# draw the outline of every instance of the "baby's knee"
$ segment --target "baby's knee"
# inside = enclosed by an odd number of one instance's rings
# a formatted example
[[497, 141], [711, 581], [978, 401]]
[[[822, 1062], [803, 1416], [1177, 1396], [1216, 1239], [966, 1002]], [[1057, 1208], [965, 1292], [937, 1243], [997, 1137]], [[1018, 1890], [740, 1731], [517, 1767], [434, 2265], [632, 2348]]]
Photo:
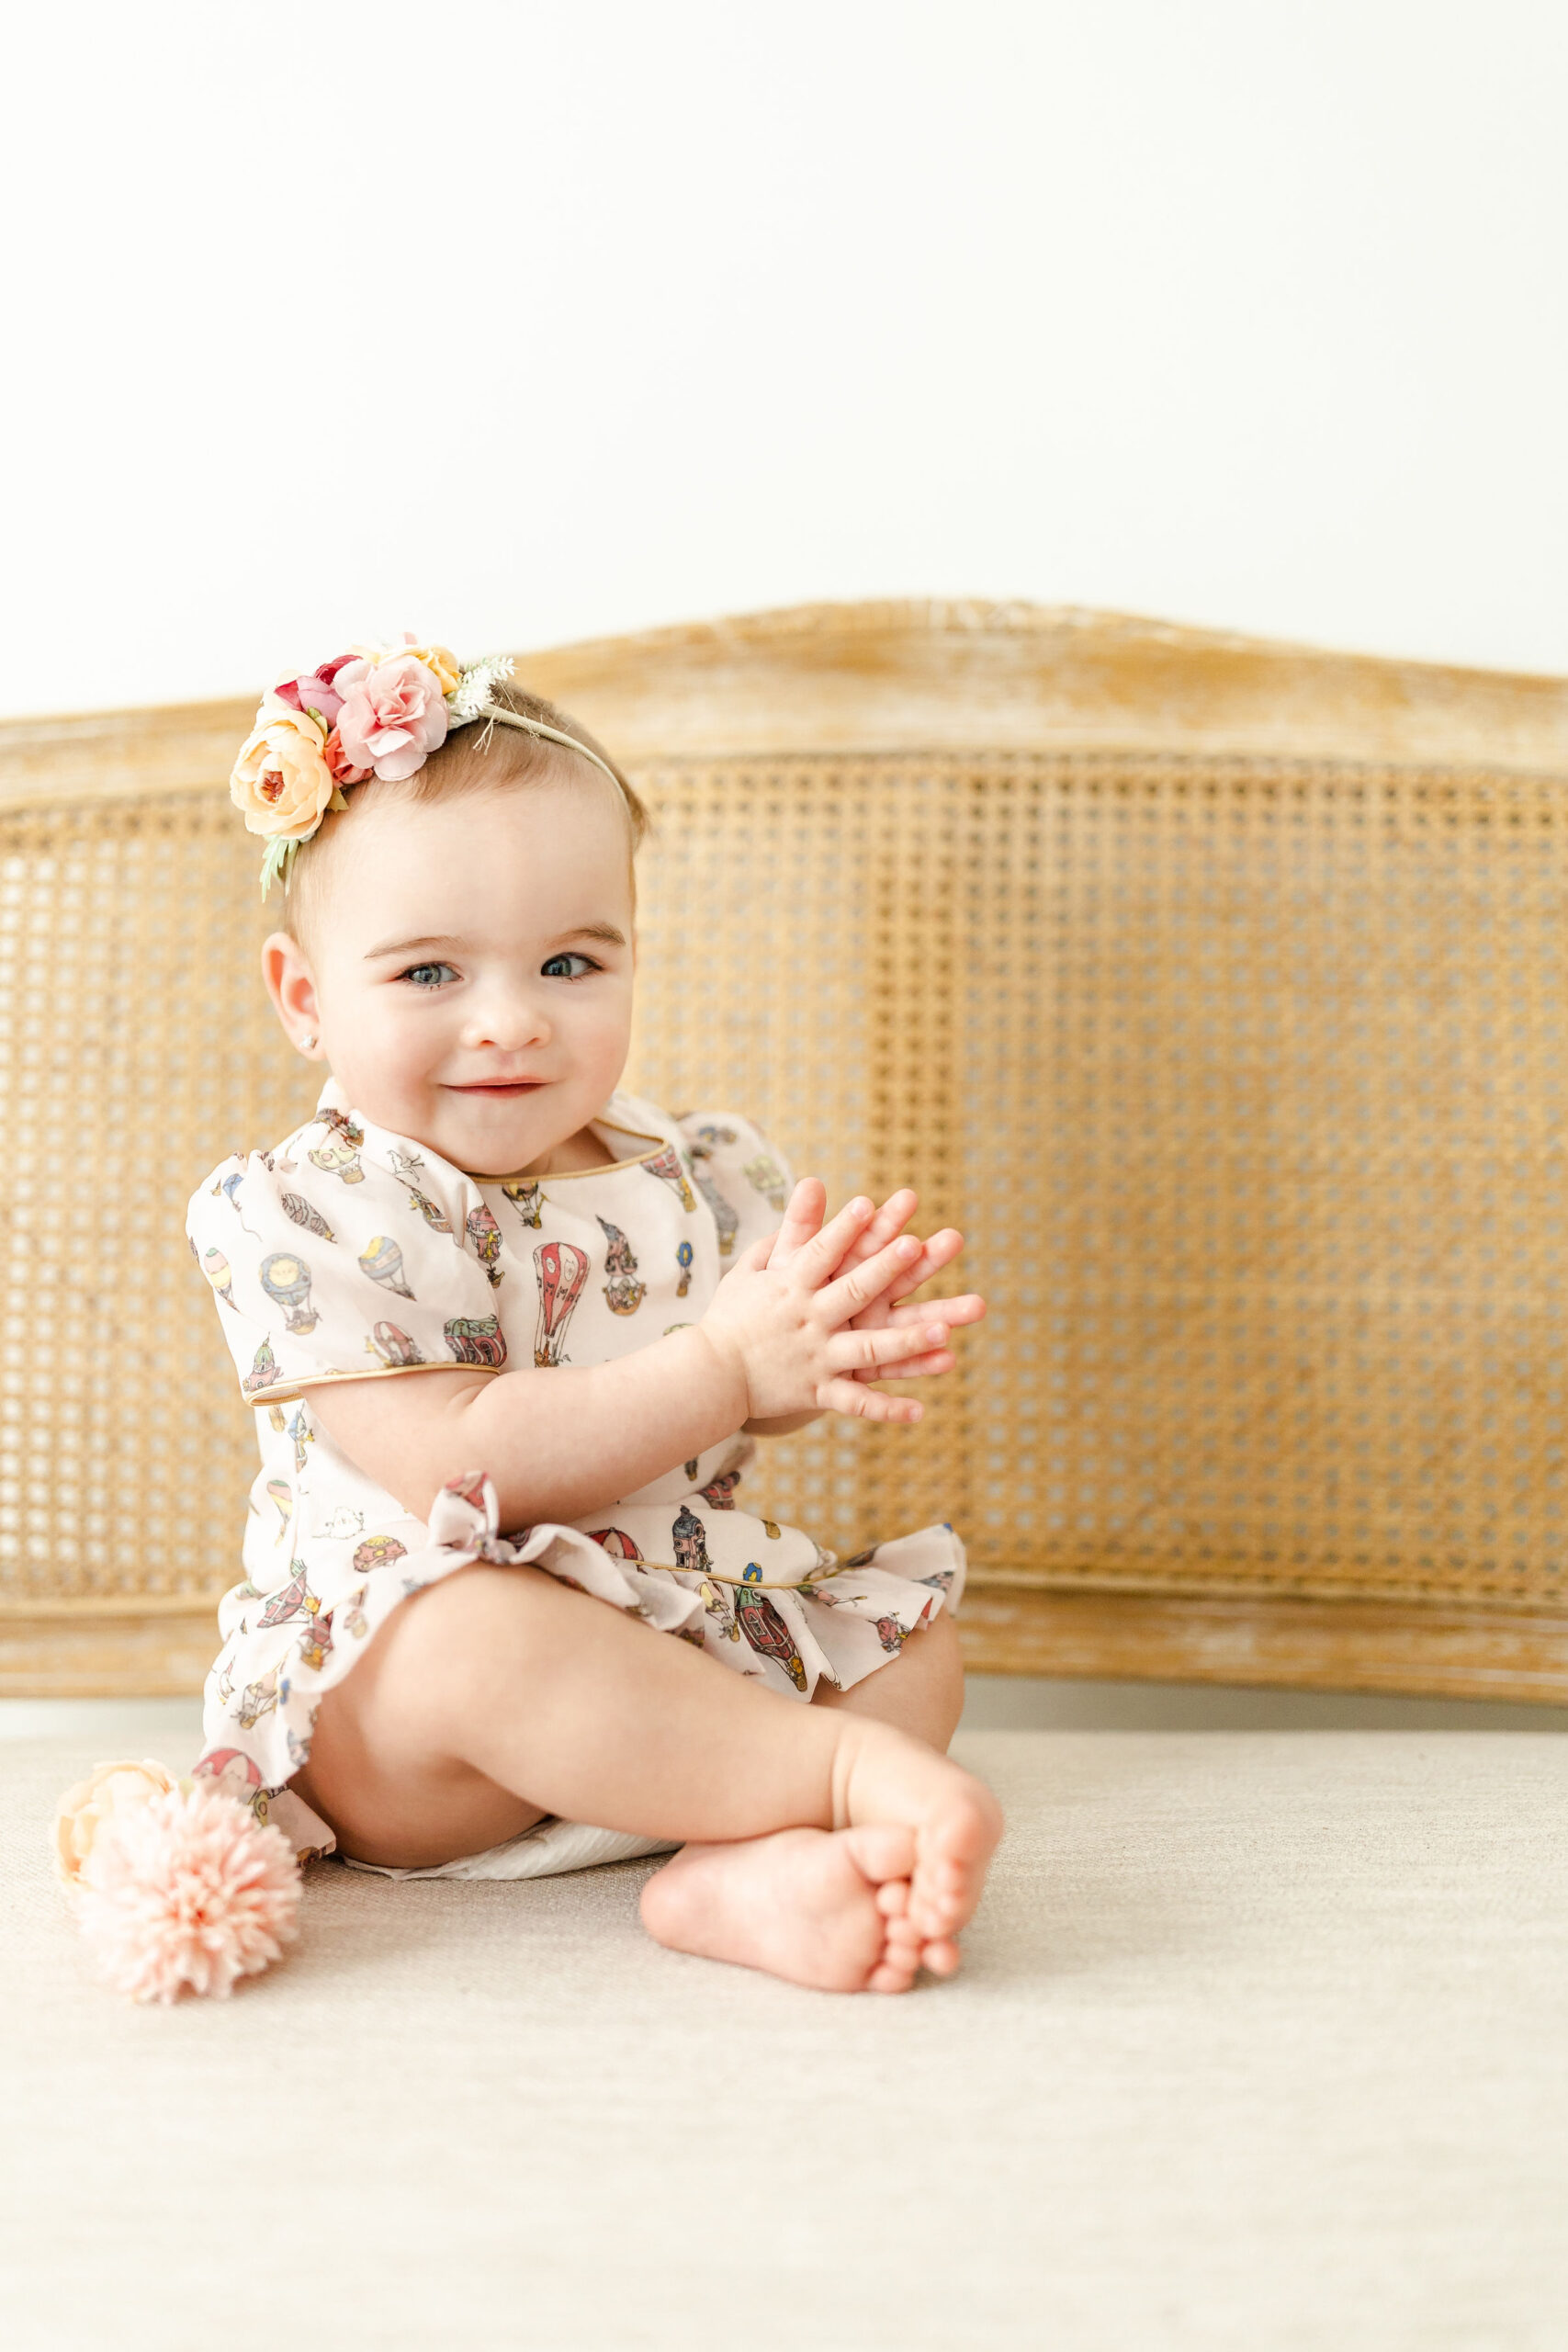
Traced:
[[546, 1571], [526, 1564], [501, 1566], [479, 1561], [463, 1566], [412, 1597], [393, 1617], [407, 1615], [411, 1644], [427, 1703], [468, 1702], [488, 1665], [513, 1672], [534, 1643], [534, 1627], [558, 1604], [563, 1589]]

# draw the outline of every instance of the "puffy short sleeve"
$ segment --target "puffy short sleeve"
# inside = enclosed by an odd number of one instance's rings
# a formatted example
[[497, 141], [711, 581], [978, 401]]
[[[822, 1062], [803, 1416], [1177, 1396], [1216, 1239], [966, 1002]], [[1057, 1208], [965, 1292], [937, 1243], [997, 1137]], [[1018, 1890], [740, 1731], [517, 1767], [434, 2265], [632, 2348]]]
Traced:
[[704, 1110], [684, 1114], [678, 1122], [684, 1151], [689, 1157], [694, 1183], [710, 1208], [718, 1226], [721, 1254], [727, 1259], [776, 1230], [795, 1180], [785, 1160], [755, 1125], [737, 1114]]
[[220, 1322], [247, 1399], [273, 1401], [328, 1382], [463, 1365], [500, 1371], [507, 1354], [483, 1264], [466, 1246], [468, 1217], [479, 1202], [478, 1191], [446, 1164], [378, 1135], [369, 1142], [351, 1115], [329, 1114], [309, 1123], [274, 1154], [231, 1155], [191, 1198], [186, 1226], [192, 1250], [215, 1295]]

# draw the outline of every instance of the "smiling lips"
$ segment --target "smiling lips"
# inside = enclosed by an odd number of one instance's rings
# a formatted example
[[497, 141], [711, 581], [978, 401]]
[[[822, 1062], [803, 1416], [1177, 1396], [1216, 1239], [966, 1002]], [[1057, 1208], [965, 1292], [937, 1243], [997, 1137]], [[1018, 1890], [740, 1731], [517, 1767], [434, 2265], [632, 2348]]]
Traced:
[[509, 1098], [533, 1092], [547, 1081], [524, 1079], [511, 1080], [478, 1081], [450, 1087], [447, 1091]]

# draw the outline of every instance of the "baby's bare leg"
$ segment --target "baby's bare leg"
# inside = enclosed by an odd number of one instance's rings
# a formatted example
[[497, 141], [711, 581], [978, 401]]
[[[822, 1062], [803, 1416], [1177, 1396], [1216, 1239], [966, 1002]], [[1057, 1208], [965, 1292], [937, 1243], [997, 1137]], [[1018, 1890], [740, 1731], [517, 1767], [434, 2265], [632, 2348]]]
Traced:
[[[852, 1857], [828, 1852], [838, 1841], [808, 1830], [784, 1832], [740, 1846], [691, 1844], [648, 1885], [643, 1905], [645, 1921], [660, 1939], [706, 1952], [728, 1935], [733, 1943], [748, 1926], [748, 1913], [778, 1899], [777, 1879], [784, 1869], [820, 1873], [849, 1869]], [[813, 1693], [813, 1703], [886, 1724], [944, 1754], [963, 1710], [964, 1672], [957, 1634], [950, 1611], [942, 1611], [928, 1626], [911, 1634], [897, 1656], [842, 1692], [820, 1679]], [[946, 1975], [960, 1962], [956, 1943], [951, 1936], [927, 1936], [911, 1915], [907, 1883], [900, 1878], [878, 1884], [875, 1900], [886, 1922], [886, 1949], [872, 1980], [876, 1990], [906, 1990], [919, 1962]]]
[[945, 1755], [964, 1708], [964, 1668], [958, 1634], [951, 1611], [944, 1608], [929, 1624], [908, 1635], [897, 1655], [844, 1691], [819, 1680], [812, 1695], [814, 1703], [874, 1718], [921, 1739]]
[[[645, 1834], [731, 1845], [794, 1826], [819, 1833], [807, 1865], [798, 1846], [775, 1857], [772, 1904], [761, 1905], [755, 1856], [742, 1920], [720, 1920], [716, 1941], [655, 1912], [649, 1924], [660, 1938], [818, 1983], [876, 1982], [878, 1957], [846, 1959], [842, 1914], [854, 1911], [858, 1951], [869, 1920], [878, 1941], [945, 1942], [971, 1914], [1000, 1819], [987, 1791], [918, 1740], [841, 1710], [807, 1708], [748, 1682], [694, 1649], [531, 1568], [471, 1566], [412, 1598], [380, 1627], [364, 1661], [321, 1702], [312, 1754], [297, 1784], [359, 1858], [401, 1864], [443, 1860], [513, 1832], [543, 1811]], [[772, 1934], [793, 1905], [808, 1917], [800, 1951], [751, 1931], [765, 1913]], [[876, 1905], [876, 1888], [908, 1877], [913, 1888], [896, 1931]]]

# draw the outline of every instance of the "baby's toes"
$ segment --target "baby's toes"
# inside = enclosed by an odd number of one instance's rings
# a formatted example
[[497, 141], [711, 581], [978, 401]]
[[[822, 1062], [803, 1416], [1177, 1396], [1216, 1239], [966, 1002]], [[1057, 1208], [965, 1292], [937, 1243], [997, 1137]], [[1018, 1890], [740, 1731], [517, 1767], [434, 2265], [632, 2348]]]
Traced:
[[877, 1887], [875, 1897], [876, 1907], [885, 1917], [891, 1919], [908, 1912], [910, 1890], [908, 1878], [888, 1879]]
[[958, 1943], [953, 1938], [941, 1938], [924, 1942], [919, 1949], [919, 1963], [934, 1975], [941, 1977], [950, 1976], [957, 1971], [961, 1963], [961, 1954]]
[[898, 1956], [910, 1955], [912, 1965], [918, 1965], [920, 1948], [926, 1939], [913, 1920], [906, 1915], [886, 1921], [886, 1948], [888, 1953]]
[[912, 1956], [908, 1960], [889, 1954], [873, 1971], [867, 1982], [867, 1989], [881, 1993], [906, 1993], [912, 1988], [919, 1965]]

